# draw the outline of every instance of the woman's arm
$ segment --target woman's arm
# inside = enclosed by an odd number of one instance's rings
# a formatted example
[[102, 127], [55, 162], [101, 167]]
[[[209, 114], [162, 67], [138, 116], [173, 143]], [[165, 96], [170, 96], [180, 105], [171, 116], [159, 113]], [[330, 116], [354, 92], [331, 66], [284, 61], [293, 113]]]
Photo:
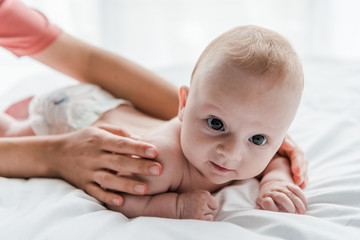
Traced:
[[[155, 158], [157, 154], [155, 146], [134, 140], [121, 129], [108, 126], [101, 128], [89, 127], [79, 131], [63, 135], [39, 137], [11, 138], [0, 138], [0, 176], [11, 177], [60, 177], [78, 187], [84, 190], [97, 199], [108, 204], [117, 206], [122, 204], [122, 197], [106, 189], [143, 195], [146, 191], [146, 185], [140, 182], [116, 176], [116, 172], [120, 172], [160, 175], [162, 170], [161, 165], [148, 159]], [[35, 10], [28, 7], [18, 0], [0, 0], [0, 45], [18, 56], [33, 55], [40, 61], [81, 80], [96, 83], [108, 89], [115, 95], [125, 98], [134, 94], [131, 100], [141, 107], [149, 103], [150, 113], [159, 114], [159, 117], [170, 117], [175, 114], [168, 111], [170, 105], [176, 105], [176, 98], [175, 88], [154, 75], [150, 75], [147, 81], [147, 72], [123, 59], [90, 46], [65, 34], [58, 28], [50, 23], [44, 15]], [[146, 93], [143, 87], [137, 92], [138, 85], [148, 88], [154, 87], [155, 92], [169, 91], [166, 95], [158, 97], [152, 102], [151, 91]], [[161, 101], [166, 98], [165, 110], [162, 109]], [[143, 158], [130, 158], [129, 155], [136, 155]], [[99, 62], [98, 59], [104, 59], [104, 63]], [[125, 71], [123, 75], [117, 71]], [[176, 111], [177, 106], [175, 106], [172, 112]], [[143, 79], [145, 84], [139, 84]], [[95, 74], [94, 78], [90, 77], [93, 73]], [[142, 93], [145, 97], [141, 98]]]
[[131, 158], [130, 155], [135, 155], [146, 158], [156, 158], [157, 152], [153, 145], [138, 141], [132, 140], [128, 134], [120, 129], [112, 128], [108, 126], [90, 127], [71, 133], [59, 135], [5, 138], [0, 138], [0, 176], [7, 177], [19, 177], [23, 178], [36, 177], [59, 177], [84, 190], [97, 199], [110, 205], [118, 206], [122, 204], [123, 200], [121, 196], [105, 189], [116, 191], [126, 192], [134, 194], [145, 194], [146, 190], [146, 185], [138, 181], [117, 176], [114, 172], [125, 173], [134, 173], [157, 176], [161, 174], [162, 168], [160, 164], [154, 161], [146, 160], [139, 158]]
[[31, 56], [35, 59], [80, 81], [96, 84], [100, 86], [117, 97], [130, 100], [138, 109], [153, 116], [165, 119], [170, 119], [176, 115], [178, 106], [177, 89], [174, 85], [166, 81], [157, 75], [122, 57], [100, 49], [85, 43], [63, 32], [51, 45], [44, 50]]

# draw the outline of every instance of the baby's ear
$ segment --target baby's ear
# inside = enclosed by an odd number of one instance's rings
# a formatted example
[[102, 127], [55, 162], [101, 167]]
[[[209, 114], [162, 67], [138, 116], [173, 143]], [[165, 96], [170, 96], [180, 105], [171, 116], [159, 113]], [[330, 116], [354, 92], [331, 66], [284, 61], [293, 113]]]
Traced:
[[181, 122], [183, 119], [183, 115], [184, 113], [187, 100], [189, 89], [187, 86], [182, 86], [179, 91], [179, 104], [178, 117]]

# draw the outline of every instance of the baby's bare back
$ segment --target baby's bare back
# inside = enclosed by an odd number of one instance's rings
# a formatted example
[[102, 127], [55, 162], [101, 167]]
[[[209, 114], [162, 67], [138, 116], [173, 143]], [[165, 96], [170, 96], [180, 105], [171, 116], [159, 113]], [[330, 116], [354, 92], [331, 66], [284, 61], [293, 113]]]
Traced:
[[112, 124], [116, 126], [120, 127], [131, 132], [131, 133], [135, 134], [139, 136], [144, 136], [146, 135], [166, 122], [143, 113], [132, 107], [125, 105], [121, 105], [116, 108], [108, 111], [103, 114], [93, 125], [98, 126], [104, 123]]

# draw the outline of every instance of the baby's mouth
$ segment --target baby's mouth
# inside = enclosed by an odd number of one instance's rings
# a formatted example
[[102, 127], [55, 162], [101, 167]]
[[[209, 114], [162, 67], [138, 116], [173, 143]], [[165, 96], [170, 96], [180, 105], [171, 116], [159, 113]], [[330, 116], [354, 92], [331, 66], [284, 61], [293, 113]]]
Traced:
[[221, 166], [211, 161], [210, 160], [211, 165], [218, 171], [223, 172], [229, 172], [233, 170], [229, 169], [228, 169]]

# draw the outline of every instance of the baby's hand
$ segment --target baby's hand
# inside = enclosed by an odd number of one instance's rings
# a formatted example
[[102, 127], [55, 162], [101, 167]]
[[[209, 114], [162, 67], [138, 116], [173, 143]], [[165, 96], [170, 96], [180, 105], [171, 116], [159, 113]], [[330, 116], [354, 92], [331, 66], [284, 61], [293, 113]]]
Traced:
[[178, 198], [177, 209], [178, 215], [182, 219], [197, 219], [201, 220], [214, 221], [214, 211], [218, 208], [218, 204], [216, 199], [208, 191], [202, 190], [197, 190], [189, 192], [180, 194]]
[[270, 181], [270, 182], [263, 184], [260, 188], [258, 197], [256, 201], [258, 209], [268, 210], [272, 211], [305, 214], [306, 212], [306, 199], [304, 194], [302, 190], [296, 185], [288, 182], [274, 181]]

